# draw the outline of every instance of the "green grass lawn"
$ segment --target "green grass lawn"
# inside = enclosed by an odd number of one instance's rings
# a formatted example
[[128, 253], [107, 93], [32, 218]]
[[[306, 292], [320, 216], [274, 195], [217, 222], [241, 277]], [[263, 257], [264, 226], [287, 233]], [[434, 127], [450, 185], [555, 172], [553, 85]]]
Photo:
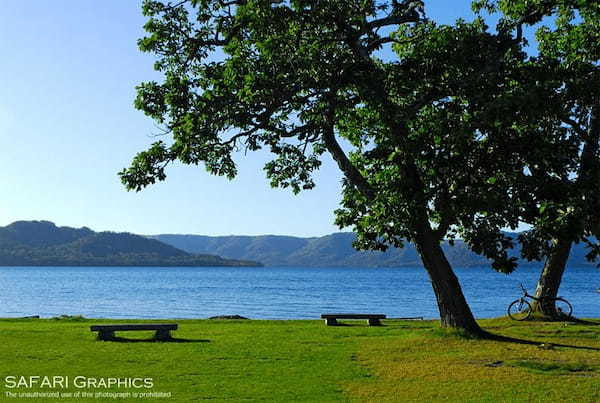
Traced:
[[[90, 324], [119, 321], [81, 320], [0, 320], [0, 401], [16, 401], [21, 399], [7, 397], [6, 392], [54, 391], [50, 389], [7, 389], [5, 376], [84, 376], [90, 378], [153, 378], [154, 387], [150, 389], [54, 389], [61, 392], [171, 392], [171, 398], [148, 398], [143, 401], [195, 401], [200, 400], [233, 401], [254, 400], [277, 401], [432, 401], [444, 399], [452, 401], [600, 401], [600, 325], [533, 322], [523, 323], [500, 319], [480, 321], [483, 327], [495, 334], [538, 342], [534, 344], [468, 339], [440, 330], [437, 322], [386, 321], [383, 327], [368, 327], [361, 321], [347, 326], [327, 327], [320, 321], [241, 321], [177, 320], [180, 329], [173, 333], [179, 342], [146, 342], [152, 332], [124, 332], [119, 335], [134, 339], [128, 342], [100, 342], [89, 329]], [[88, 401], [139, 401], [136, 399], [92, 398]], [[66, 398], [59, 401], [84, 401]], [[38, 398], [30, 401], [53, 401]]]

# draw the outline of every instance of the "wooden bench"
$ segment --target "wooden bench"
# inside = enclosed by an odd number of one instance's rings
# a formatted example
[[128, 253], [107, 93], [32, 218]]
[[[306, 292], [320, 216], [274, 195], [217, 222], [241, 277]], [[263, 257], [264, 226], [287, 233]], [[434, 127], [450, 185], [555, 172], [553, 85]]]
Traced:
[[325, 319], [326, 326], [333, 326], [338, 324], [337, 319], [367, 319], [370, 326], [376, 326], [381, 325], [380, 319], [386, 319], [386, 315], [382, 314], [362, 314], [340, 313], [331, 313], [327, 314], [322, 314], [320, 319]]
[[177, 330], [178, 326], [177, 324], [107, 324], [105, 325], [94, 325], [90, 328], [92, 332], [98, 332], [98, 340], [114, 340], [115, 336], [114, 331], [156, 331], [154, 339], [163, 341], [172, 339], [171, 338], [170, 330]]

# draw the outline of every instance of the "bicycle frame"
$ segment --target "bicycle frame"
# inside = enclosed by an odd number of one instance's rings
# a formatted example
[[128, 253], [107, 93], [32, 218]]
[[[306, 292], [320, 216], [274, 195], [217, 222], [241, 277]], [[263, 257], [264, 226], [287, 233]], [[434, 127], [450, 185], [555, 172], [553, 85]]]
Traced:
[[[532, 300], [542, 304], [546, 302], [551, 302], [554, 304], [561, 302], [561, 307], [556, 307], [557, 314], [563, 314], [568, 317], [570, 317], [572, 313], [572, 306], [567, 300], [559, 296], [550, 298], [548, 297], [536, 297], [528, 293], [523, 284], [519, 284], [523, 293], [521, 297], [511, 303], [508, 308], [508, 313], [511, 318], [515, 320], [524, 320], [528, 318], [533, 311], [529, 300]], [[520, 318], [516, 318], [513, 314], [526, 315]], [[513, 307], [516, 307], [516, 312], [513, 312]], [[522, 307], [526, 307], [525, 311]], [[567, 308], [566, 311], [562, 309]]]
[[527, 298], [529, 298], [538, 302], [549, 301], [555, 301], [563, 298], [560, 296], [554, 297], [548, 298], [550, 297], [540, 297], [538, 298], [528, 293], [527, 289], [524, 288], [523, 284], [520, 284], [521, 290], [522, 288], [523, 294], [522, 299]]

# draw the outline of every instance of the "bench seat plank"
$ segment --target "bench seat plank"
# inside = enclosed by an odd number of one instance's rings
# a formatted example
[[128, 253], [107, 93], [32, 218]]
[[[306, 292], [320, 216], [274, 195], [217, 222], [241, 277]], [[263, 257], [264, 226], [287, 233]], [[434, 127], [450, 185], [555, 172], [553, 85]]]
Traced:
[[322, 314], [321, 317], [323, 319], [331, 318], [342, 319], [386, 319], [386, 314], [363, 314], [341, 313], [330, 313], [328, 314]]
[[98, 339], [107, 341], [116, 339], [114, 333], [117, 331], [155, 331], [155, 340], [171, 340], [170, 330], [177, 330], [178, 326], [177, 324], [159, 324], [155, 323], [153, 324], [110, 324], [94, 325], [90, 327], [92, 332], [98, 332]]
[[91, 326], [91, 331], [100, 331], [104, 330], [111, 331], [125, 331], [148, 330], [177, 330], [178, 326], [177, 324], [105, 324], [101, 325], [95, 325]]
[[338, 325], [337, 319], [367, 319], [369, 326], [377, 326], [381, 325], [380, 319], [385, 319], [387, 315], [381, 314], [367, 314], [345, 313], [329, 313], [327, 314], [322, 314], [320, 318], [325, 319], [326, 326], [333, 326]]

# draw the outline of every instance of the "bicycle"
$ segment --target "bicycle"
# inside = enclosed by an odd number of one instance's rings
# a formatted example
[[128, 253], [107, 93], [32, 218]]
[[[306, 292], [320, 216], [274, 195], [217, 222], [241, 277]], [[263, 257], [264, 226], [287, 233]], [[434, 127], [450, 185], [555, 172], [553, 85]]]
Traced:
[[541, 303], [554, 302], [558, 316], [561, 317], [570, 318], [573, 310], [572, 305], [565, 299], [561, 297], [551, 298], [544, 297], [540, 298], [536, 298], [535, 296], [528, 294], [522, 283], [520, 286], [523, 292], [523, 296], [511, 303], [508, 308], [508, 314], [511, 319], [518, 321], [526, 320], [532, 315], [533, 310], [526, 298], [529, 298]]

